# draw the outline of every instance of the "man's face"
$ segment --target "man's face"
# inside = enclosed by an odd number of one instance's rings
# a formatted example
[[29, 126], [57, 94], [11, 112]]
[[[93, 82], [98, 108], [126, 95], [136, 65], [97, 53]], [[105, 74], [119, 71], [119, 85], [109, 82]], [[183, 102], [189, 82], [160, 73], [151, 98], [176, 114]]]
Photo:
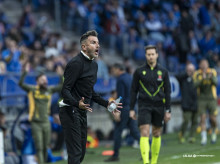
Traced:
[[188, 76], [192, 76], [195, 70], [195, 68], [193, 64], [188, 64], [186, 68], [186, 73], [187, 71]]
[[10, 49], [13, 51], [15, 51], [17, 46], [15, 41], [13, 40], [11, 40], [9, 44], [10, 44]]
[[100, 45], [99, 44], [98, 38], [94, 36], [89, 36], [87, 40], [85, 40], [85, 41], [82, 45], [82, 49], [86, 54], [87, 55], [92, 59], [92, 58], [96, 58], [98, 57]]
[[119, 69], [114, 67], [112, 67], [111, 72], [112, 70], [112, 75], [116, 77], [120, 76], [119, 75]]
[[37, 81], [37, 85], [38, 84], [40, 88], [45, 89], [47, 88], [48, 82], [46, 75], [43, 75], [39, 77]]
[[146, 49], [145, 57], [146, 55], [147, 62], [151, 65], [156, 63], [157, 62], [158, 54], [157, 54], [155, 49], [148, 49], [147, 51]]
[[205, 72], [208, 68], [209, 66], [208, 62], [206, 61], [208, 60], [202, 60], [200, 64], [200, 69]]

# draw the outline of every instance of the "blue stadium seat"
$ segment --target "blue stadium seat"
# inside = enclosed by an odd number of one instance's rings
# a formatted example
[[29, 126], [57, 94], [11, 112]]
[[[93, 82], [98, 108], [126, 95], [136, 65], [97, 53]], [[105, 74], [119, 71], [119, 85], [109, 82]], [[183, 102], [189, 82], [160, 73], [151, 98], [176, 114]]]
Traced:
[[94, 89], [97, 93], [102, 94], [107, 94], [111, 92], [111, 91], [115, 89], [116, 83], [115, 79], [114, 78], [110, 78], [109, 81], [108, 85], [104, 85], [104, 79], [98, 78], [96, 83], [94, 87]]
[[191, 63], [195, 65], [196, 69], [198, 65], [197, 62], [196, 57], [191, 55], [188, 55], [187, 58], [187, 60], [191, 62]]
[[178, 57], [174, 56], [169, 56], [168, 59], [168, 69], [170, 72], [177, 73], [179, 69], [179, 62]]

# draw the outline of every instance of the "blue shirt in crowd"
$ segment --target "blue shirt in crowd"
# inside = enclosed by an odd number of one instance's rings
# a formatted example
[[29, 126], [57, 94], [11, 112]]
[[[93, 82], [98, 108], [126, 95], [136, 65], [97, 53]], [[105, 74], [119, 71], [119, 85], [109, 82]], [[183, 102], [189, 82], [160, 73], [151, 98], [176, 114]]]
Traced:
[[[15, 51], [12, 55], [12, 56], [11, 60], [7, 63], [7, 71], [12, 72], [20, 72], [21, 70], [21, 65], [20, 60], [21, 52], [19, 51]], [[6, 51], [5, 49], [2, 53], [2, 56], [4, 60], [8, 58], [10, 56], [11, 52], [11, 51], [7, 49]]]

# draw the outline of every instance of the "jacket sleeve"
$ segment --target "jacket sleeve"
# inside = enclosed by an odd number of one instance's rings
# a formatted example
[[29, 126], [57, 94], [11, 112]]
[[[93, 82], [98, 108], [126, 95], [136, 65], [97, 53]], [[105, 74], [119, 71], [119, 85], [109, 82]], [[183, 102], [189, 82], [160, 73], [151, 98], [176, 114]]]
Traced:
[[131, 89], [130, 93], [131, 91], [130, 100], [130, 110], [134, 110], [135, 105], [137, 98], [138, 91], [139, 87], [139, 80], [138, 71], [136, 70], [133, 76], [132, 85], [131, 84]]
[[63, 76], [60, 76], [60, 80], [59, 84], [55, 85], [57, 86], [52, 86], [50, 87], [51, 93], [60, 92], [62, 88], [63, 82]]
[[182, 81], [183, 80], [187, 77], [187, 74], [186, 73], [182, 73], [180, 74], [176, 74], [175, 76], [179, 82], [180, 84]]
[[61, 94], [64, 100], [64, 104], [65, 103], [69, 105], [78, 107], [79, 106], [79, 102], [72, 96], [71, 91], [77, 80], [80, 76], [81, 72], [83, 66], [82, 63], [75, 61], [70, 62], [72, 63], [68, 63], [64, 72], [64, 81], [62, 89]]
[[200, 75], [198, 71], [196, 71], [193, 76], [193, 82], [195, 87], [200, 87], [200, 86], [202, 83], [203, 79], [202, 75]]
[[27, 74], [28, 73], [24, 71], [21, 76], [18, 84], [19, 84], [19, 86], [27, 92], [31, 91], [34, 87], [35, 86], [28, 85], [24, 83], [24, 80]]
[[171, 113], [171, 107], [170, 109], [171, 101], [171, 84], [170, 83], [168, 71], [165, 72], [164, 82], [164, 86], [165, 100], [166, 100], [165, 105], [167, 111], [168, 109]]
[[101, 105], [107, 108], [108, 104], [108, 101], [103, 99], [102, 97], [93, 90], [92, 96], [92, 100], [100, 105]]
[[217, 86], [218, 81], [217, 80], [217, 74], [216, 70], [212, 69], [212, 74], [213, 74], [211, 78], [211, 81], [213, 85]]

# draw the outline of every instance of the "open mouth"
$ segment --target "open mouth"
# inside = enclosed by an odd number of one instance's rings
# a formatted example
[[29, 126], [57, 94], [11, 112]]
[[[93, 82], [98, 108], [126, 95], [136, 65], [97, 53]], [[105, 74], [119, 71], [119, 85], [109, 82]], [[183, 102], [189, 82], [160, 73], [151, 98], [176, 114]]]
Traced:
[[95, 50], [95, 52], [98, 56], [99, 53], [99, 50]]

